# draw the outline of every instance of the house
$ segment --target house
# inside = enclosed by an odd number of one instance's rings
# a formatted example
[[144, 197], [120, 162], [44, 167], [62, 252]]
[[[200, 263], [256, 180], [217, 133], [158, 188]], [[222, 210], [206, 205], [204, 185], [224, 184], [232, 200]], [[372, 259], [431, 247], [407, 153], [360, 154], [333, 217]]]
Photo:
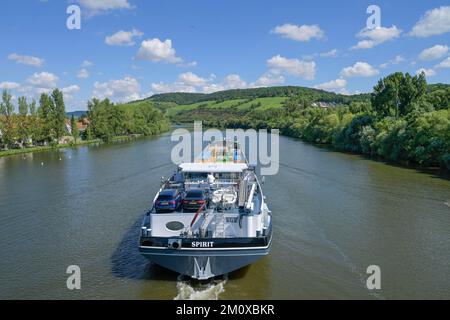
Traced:
[[312, 103], [312, 106], [315, 107], [327, 108], [334, 107], [335, 105], [335, 103], [332, 103], [320, 102], [321, 101]]
[[[76, 125], [80, 134], [86, 131], [88, 126], [90, 123], [90, 122], [87, 118], [83, 118], [77, 121], [76, 120]], [[65, 124], [67, 132], [68, 132], [71, 136], [72, 132], [71, 120], [66, 118], [65, 120]]]
[[65, 121], [65, 125], [67, 132], [67, 133], [71, 135], [72, 133], [72, 131], [71, 120], [66, 118]]
[[78, 129], [80, 133], [82, 133], [86, 131], [88, 126], [90, 123], [89, 119], [85, 118], [83, 118], [76, 122], [76, 124]]

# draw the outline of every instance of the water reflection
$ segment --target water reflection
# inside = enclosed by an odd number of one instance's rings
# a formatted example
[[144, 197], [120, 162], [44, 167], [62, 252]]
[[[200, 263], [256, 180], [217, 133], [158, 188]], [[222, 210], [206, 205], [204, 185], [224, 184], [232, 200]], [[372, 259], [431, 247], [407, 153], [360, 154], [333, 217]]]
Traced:
[[140, 254], [138, 247], [138, 240], [142, 219], [139, 219], [132, 225], [124, 235], [118, 246], [111, 257], [112, 268], [112, 272], [114, 276], [121, 278], [144, 280], [165, 281], [176, 281], [178, 274], [169, 270], [152, 263], [146, 258]]

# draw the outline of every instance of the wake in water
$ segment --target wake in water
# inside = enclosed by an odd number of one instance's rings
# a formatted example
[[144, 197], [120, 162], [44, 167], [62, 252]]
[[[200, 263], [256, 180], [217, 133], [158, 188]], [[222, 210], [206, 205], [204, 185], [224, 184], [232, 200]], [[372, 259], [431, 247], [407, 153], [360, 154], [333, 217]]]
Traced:
[[180, 275], [177, 280], [177, 285], [178, 295], [173, 300], [218, 300], [220, 294], [226, 291], [224, 287], [227, 281], [226, 275], [222, 280], [212, 280], [207, 283], [202, 283], [194, 280], [188, 279], [190, 280], [183, 279], [184, 277]]

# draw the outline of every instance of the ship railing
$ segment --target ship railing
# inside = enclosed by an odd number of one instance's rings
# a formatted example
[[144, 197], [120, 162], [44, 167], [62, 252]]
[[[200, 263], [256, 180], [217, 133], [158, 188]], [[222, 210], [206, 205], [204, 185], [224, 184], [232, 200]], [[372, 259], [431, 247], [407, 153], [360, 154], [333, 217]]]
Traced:
[[190, 189], [191, 188], [201, 188], [214, 187], [218, 188], [223, 186], [238, 185], [239, 180], [237, 179], [217, 179], [211, 184], [209, 184], [207, 180], [192, 180], [188, 179], [184, 181], [186, 190]]

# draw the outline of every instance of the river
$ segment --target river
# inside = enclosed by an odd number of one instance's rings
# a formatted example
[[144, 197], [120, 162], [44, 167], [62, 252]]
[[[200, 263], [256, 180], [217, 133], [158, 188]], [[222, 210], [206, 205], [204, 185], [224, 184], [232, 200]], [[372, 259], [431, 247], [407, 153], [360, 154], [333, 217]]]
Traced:
[[[274, 219], [274, 241], [270, 255], [250, 266], [212, 283], [201, 283], [180, 279], [176, 274], [151, 264], [137, 252], [137, 243], [141, 219], [158, 189], [161, 176], [173, 173], [174, 167], [170, 160], [171, 144], [169, 133], [153, 138], [139, 139], [133, 142], [96, 145], [0, 158], [0, 299], [205, 299], [209, 298], [230, 299], [375, 299], [450, 298], [450, 181], [434, 175], [315, 147], [287, 137], [280, 137], [280, 169], [278, 175], [267, 177], [263, 188]], [[366, 286], [367, 268], [375, 264], [381, 269], [381, 290], [368, 290]], [[67, 290], [68, 265], [78, 265], [81, 270], [81, 290]]]

